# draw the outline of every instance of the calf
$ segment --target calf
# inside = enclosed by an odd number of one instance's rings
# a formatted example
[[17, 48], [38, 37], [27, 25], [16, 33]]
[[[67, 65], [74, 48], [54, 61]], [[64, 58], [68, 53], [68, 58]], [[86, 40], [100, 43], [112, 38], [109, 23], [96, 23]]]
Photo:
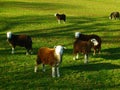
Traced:
[[65, 24], [66, 20], [66, 15], [64, 14], [60, 14], [56, 13], [55, 15], [57, 19], [59, 24], [60, 24], [60, 21], [63, 20]]

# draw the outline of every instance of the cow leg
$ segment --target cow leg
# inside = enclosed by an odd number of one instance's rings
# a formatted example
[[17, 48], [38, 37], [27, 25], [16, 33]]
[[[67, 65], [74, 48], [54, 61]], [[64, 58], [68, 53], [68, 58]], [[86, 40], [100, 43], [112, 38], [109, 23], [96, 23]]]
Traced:
[[52, 76], [54, 79], [55, 75], [55, 67], [53, 65], [52, 70]]
[[12, 47], [12, 52], [10, 53], [14, 54], [15, 52], [15, 47]]
[[26, 55], [30, 55], [29, 54], [30, 49], [26, 46], [25, 45], [26, 51]]
[[27, 50], [26, 53], [26, 55], [29, 55], [29, 50]]
[[77, 60], [79, 57], [79, 53], [77, 53], [76, 58]]
[[58, 20], [58, 24], [60, 24], [60, 20]]
[[96, 49], [94, 47], [94, 51], [93, 55], [97, 54], [96, 53]]
[[34, 72], [37, 72], [38, 65], [35, 65]]
[[99, 55], [101, 52], [100, 53], [101, 49], [101, 45], [98, 49], [98, 51]]
[[60, 77], [59, 68], [57, 65], [57, 77]]
[[67, 21], [63, 20], [64, 24], [65, 24], [65, 22]]
[[75, 53], [73, 59], [74, 60], [78, 59], [79, 57], [79, 53]]
[[88, 63], [88, 54], [85, 54], [84, 57], [84, 62], [85, 64]]
[[45, 71], [45, 65], [43, 63], [42, 67], [43, 65], [43, 69], [42, 69], [44, 73]]
[[34, 67], [34, 72], [37, 72], [38, 65], [42, 63], [40, 59], [38, 58], [40, 57], [37, 57], [36, 62], [35, 69]]

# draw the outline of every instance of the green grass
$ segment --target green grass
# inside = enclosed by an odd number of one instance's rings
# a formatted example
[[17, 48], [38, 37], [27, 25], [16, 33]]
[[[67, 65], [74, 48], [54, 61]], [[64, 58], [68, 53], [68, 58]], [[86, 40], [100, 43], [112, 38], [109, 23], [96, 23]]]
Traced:
[[[120, 20], [108, 20], [109, 14], [113, 11], [120, 11], [120, 0], [59, 0], [61, 1], [55, 0], [0, 0], [0, 73], [0, 90], [12, 90], [16, 89], [19, 90], [50, 90], [114, 90], [120, 90]], [[60, 67], [61, 78], [51, 78], [51, 67], [46, 65], [46, 72], [44, 73], [42, 72], [42, 68], [40, 65], [37, 73], [34, 73], [34, 68], [36, 57], [37, 49], [43, 46], [52, 47], [59, 44], [61, 44], [68, 48], [64, 52], [63, 61]], [[86, 34], [95, 34], [99, 35], [102, 39], [102, 47], [101, 54], [98, 54], [93, 57], [92, 52], [89, 56], [89, 60], [90, 59], [88, 64], [84, 64], [83, 61], [84, 60], [83, 55], [80, 55], [80, 60], [73, 61], [72, 47], [74, 39], [74, 32], [78, 31]], [[25, 49], [20, 47], [16, 47], [16, 52], [13, 56], [11, 53], [11, 48], [6, 40], [6, 31], [11, 31], [16, 34], [26, 34], [31, 36], [33, 40], [34, 55], [25, 56]], [[58, 24], [53, 14], [58, 13], [65, 13], [67, 16], [67, 20], [66, 24]]]

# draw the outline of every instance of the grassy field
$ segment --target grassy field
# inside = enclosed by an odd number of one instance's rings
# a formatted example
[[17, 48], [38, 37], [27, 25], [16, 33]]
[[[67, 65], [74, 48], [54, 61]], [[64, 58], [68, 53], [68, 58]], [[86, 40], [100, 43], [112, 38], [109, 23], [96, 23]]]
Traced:
[[[120, 90], [120, 20], [108, 20], [109, 14], [113, 11], [120, 11], [120, 0], [0, 0], [0, 90], [59, 90]], [[63, 61], [60, 66], [60, 70], [61, 78], [51, 78], [51, 67], [46, 65], [46, 72], [42, 73], [42, 68], [40, 65], [37, 73], [34, 73], [34, 68], [36, 57], [37, 49], [43, 46], [52, 47], [59, 44], [63, 44], [67, 49], [64, 52]], [[73, 61], [73, 49], [72, 47], [74, 39], [74, 33], [77, 31], [81, 32], [85, 34], [95, 34], [99, 35], [102, 39], [102, 47], [101, 54], [93, 56], [91, 52], [89, 59], [90, 59], [88, 64], [84, 64], [83, 59], [84, 61], [83, 55], [80, 55], [80, 60]], [[20, 47], [16, 47], [16, 51], [14, 55], [11, 54], [11, 48], [6, 40], [6, 31], [11, 31], [16, 34], [26, 34], [31, 36], [33, 41], [34, 55], [25, 55], [25, 49]], [[65, 13], [67, 16], [67, 22], [64, 24], [58, 24], [56, 19], [53, 14], [58, 13]]]

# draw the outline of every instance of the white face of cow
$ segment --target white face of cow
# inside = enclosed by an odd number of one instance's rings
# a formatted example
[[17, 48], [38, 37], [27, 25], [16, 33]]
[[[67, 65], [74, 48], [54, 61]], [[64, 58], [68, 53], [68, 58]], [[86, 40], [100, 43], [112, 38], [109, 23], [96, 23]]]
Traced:
[[11, 39], [12, 36], [12, 32], [7, 32], [7, 38], [10, 39]]
[[92, 41], [95, 47], [96, 46], [98, 45], [98, 41], [95, 39], [91, 39], [91, 43]]
[[75, 32], [75, 38], [79, 38], [80, 34], [80, 32]]
[[63, 54], [63, 50], [66, 49], [66, 48], [60, 45], [54, 47], [55, 49], [55, 53], [58, 55], [62, 55]]
[[56, 13], [53, 15], [56, 16], [58, 14]]

